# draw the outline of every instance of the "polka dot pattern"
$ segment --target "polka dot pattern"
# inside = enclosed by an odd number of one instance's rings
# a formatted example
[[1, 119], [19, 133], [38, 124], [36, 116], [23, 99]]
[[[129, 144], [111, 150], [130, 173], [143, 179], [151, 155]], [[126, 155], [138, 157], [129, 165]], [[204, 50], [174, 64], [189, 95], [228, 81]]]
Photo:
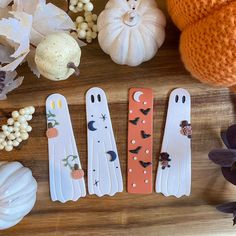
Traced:
[[146, 89], [134, 88], [130, 90], [129, 99], [129, 113], [128, 136], [128, 185], [127, 183], [129, 193], [134, 193], [147, 194], [152, 192], [152, 137], [153, 129], [152, 125], [153, 121], [153, 93], [151, 89]]

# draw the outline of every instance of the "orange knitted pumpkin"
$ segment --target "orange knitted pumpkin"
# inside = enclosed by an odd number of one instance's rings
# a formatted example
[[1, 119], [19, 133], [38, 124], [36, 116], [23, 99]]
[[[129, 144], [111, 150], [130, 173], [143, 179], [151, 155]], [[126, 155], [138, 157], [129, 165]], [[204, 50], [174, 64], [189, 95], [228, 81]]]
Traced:
[[183, 61], [186, 67], [192, 74], [194, 76], [203, 82], [217, 86], [232, 87], [235, 91], [236, 87], [236, 0], [167, 0], [168, 8], [170, 15], [177, 26], [182, 32], [180, 42], [180, 50]]

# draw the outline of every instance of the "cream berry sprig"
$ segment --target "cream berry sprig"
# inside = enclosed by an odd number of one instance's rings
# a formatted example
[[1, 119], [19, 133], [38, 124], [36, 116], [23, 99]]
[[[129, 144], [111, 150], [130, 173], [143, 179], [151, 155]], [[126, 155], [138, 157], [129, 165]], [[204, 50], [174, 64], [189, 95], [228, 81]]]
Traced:
[[32, 115], [34, 114], [35, 110], [34, 106], [30, 106], [19, 110], [20, 111], [13, 111], [11, 114], [12, 117], [7, 120], [7, 124], [6, 125], [2, 125], [2, 132], [0, 132], [0, 150], [12, 151], [14, 146], [15, 147], [19, 146], [21, 142], [28, 139], [29, 138], [29, 134], [28, 133], [32, 131], [32, 127], [28, 124], [28, 121], [32, 120]]
[[97, 24], [96, 26], [97, 15], [90, 12], [85, 12], [84, 17], [78, 16], [76, 20], [77, 28], [77, 32], [79, 40], [80, 39], [86, 39], [87, 43], [91, 43], [93, 39], [96, 39], [97, 35]]
[[91, 12], [92, 11], [94, 7], [92, 3], [91, 4], [90, 0], [70, 0], [69, 6], [69, 10], [70, 10], [75, 13], [81, 12], [83, 11], [87, 11]]
[[75, 33], [79, 39], [85, 39], [87, 43], [91, 43], [93, 39], [97, 38], [97, 32], [98, 32], [96, 23], [97, 21], [97, 15], [92, 13], [93, 8], [94, 8], [92, 3], [88, 0], [70, 0], [69, 10], [70, 10], [75, 13], [82, 12], [84, 12], [83, 16], [79, 15], [76, 19], [75, 23], [76, 27], [76, 34], [74, 31], [74, 35]]

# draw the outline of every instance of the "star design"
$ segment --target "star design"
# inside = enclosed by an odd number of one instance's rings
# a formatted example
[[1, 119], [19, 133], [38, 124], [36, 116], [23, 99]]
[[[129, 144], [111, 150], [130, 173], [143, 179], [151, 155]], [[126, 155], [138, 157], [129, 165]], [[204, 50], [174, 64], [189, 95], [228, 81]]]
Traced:
[[101, 119], [104, 121], [106, 121], [107, 117], [106, 114], [101, 114], [100, 120]]
[[97, 186], [98, 186], [99, 181], [97, 180], [96, 179], [94, 185]]

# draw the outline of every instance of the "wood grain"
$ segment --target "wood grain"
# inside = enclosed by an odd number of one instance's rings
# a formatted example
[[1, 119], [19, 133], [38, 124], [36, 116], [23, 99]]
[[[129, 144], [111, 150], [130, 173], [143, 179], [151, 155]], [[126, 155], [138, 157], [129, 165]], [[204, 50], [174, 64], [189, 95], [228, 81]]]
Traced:
[[[209, 161], [207, 154], [214, 147], [224, 147], [219, 136], [220, 131], [235, 122], [236, 103], [236, 96], [225, 89], [213, 88], [203, 84], [191, 77], [182, 64], [178, 50], [179, 33], [168, 17], [167, 36], [165, 43], [156, 56], [150, 61], [134, 68], [114, 64], [107, 55], [103, 53], [96, 41], [82, 49], [81, 74], [80, 78], [73, 77], [63, 82], [52, 82], [45, 79], [37, 79], [24, 64], [19, 70], [19, 74], [26, 76], [23, 85], [18, 89], [9, 95], [8, 100], [0, 102], [2, 114], [29, 105], [35, 105], [37, 110], [32, 122], [33, 130], [27, 145], [20, 150], [9, 153], [1, 152], [1, 160], [12, 161], [16, 160], [31, 168], [39, 186], [37, 197], [37, 202], [32, 212], [17, 226], [5, 231], [0, 232], [0, 235], [8, 236], [33, 235], [38, 236], [45, 235], [49, 236], [118, 235], [146, 235], [150, 236], [175, 235], [235, 235], [235, 230], [232, 226], [231, 215], [221, 214], [215, 210], [215, 206], [219, 203], [236, 200], [236, 188], [224, 180], [218, 167]], [[177, 87], [183, 87], [189, 90], [192, 96], [192, 124], [194, 132], [192, 143], [192, 196], [179, 199], [167, 197], [154, 193], [146, 196], [128, 194], [126, 190], [117, 196], [100, 198], [93, 196], [89, 196], [74, 203], [61, 204], [52, 202], [49, 197], [47, 141], [45, 134], [46, 127], [45, 112], [45, 98], [52, 93], [61, 93], [67, 97], [71, 114], [74, 131], [83, 166], [87, 168], [85, 105], [85, 92], [92, 86], [99, 86], [106, 91], [110, 105], [111, 115], [118, 146], [126, 189], [126, 167], [127, 151], [126, 147], [127, 125], [127, 107], [128, 89], [132, 87], [149, 87], [154, 90], [155, 100], [154, 127], [154, 157], [158, 156], [160, 149], [167, 108], [167, 101], [170, 91]], [[104, 8], [106, 0], [93, 0], [97, 14]], [[159, 4], [166, 14], [165, 0], [158, 0]], [[157, 158], [153, 160], [154, 166], [153, 175], [155, 180], [157, 165]], [[52, 1], [62, 7], [66, 6], [63, 0]]]

